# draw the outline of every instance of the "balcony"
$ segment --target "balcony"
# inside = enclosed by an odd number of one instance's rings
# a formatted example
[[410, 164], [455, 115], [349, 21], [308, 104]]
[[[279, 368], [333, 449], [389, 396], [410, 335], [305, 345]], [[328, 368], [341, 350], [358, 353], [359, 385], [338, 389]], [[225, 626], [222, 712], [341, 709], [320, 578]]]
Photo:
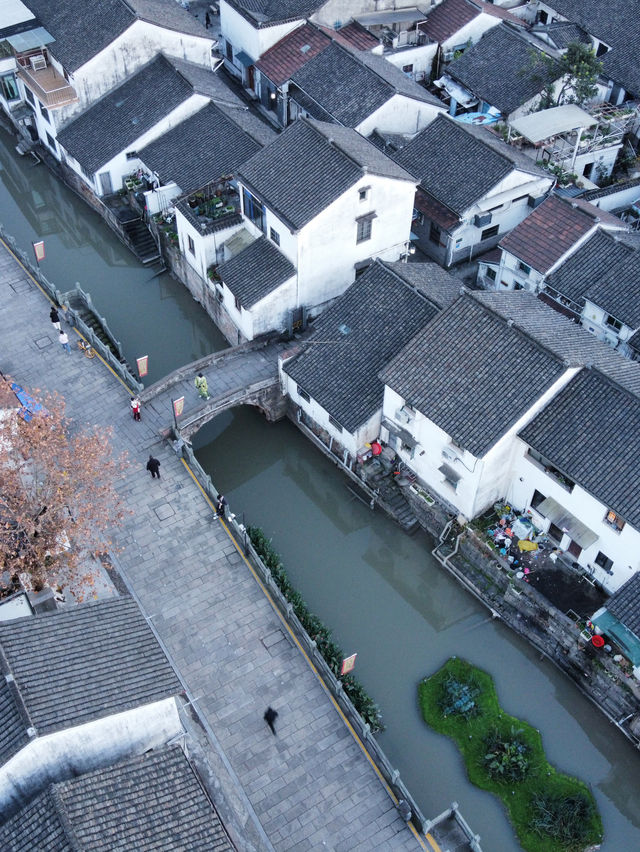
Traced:
[[237, 192], [228, 179], [223, 178], [181, 199], [176, 206], [189, 222], [203, 235], [224, 229], [232, 225], [239, 224], [242, 220], [240, 212], [240, 200]]
[[30, 57], [28, 65], [22, 64], [24, 60], [19, 60], [20, 64], [18, 68], [17, 75], [47, 109], [56, 109], [78, 101], [75, 91], [65, 78], [51, 65], [47, 61], [43, 56], [38, 57]]

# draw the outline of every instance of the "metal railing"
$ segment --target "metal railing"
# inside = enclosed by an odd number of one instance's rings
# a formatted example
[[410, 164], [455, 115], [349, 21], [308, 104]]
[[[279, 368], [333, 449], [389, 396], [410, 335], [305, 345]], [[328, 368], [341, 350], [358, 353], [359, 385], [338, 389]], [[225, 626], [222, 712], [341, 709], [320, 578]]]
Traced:
[[[244, 551], [282, 616], [318, 672], [322, 681], [355, 731], [371, 759], [399, 802], [405, 801], [411, 809], [410, 820], [416, 829], [423, 834], [428, 823], [409, 791], [401, 780], [399, 771], [394, 768], [371, 732], [370, 727], [359, 714], [345, 692], [341, 682], [334, 674], [318, 650], [316, 642], [310, 637], [294, 612], [292, 604], [283, 596], [270, 571], [253, 547], [244, 524], [238, 523], [236, 516], [229, 511], [225, 520], [242, 546]], [[202, 468], [196, 458], [191, 446], [179, 436], [173, 447], [187, 462], [200, 485], [214, 504], [220, 496], [210, 477]]]
[[[70, 321], [82, 334], [101, 357], [111, 368], [132, 390], [139, 392], [143, 389], [142, 385], [104, 342], [98, 338], [94, 331], [83, 320], [75, 309], [69, 306], [66, 310], [67, 316]], [[65, 298], [68, 294], [62, 292], [46, 278], [39, 268], [33, 264], [28, 256], [18, 245], [15, 239], [6, 231], [0, 222], [0, 236], [14, 255], [52, 301], [61, 306], [65, 306]], [[103, 320], [96, 314], [97, 319]]]

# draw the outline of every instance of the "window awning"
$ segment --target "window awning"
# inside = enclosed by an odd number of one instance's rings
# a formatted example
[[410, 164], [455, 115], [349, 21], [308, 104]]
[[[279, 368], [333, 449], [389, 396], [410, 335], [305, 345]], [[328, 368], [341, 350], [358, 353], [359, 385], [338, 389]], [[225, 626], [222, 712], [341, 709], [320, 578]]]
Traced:
[[448, 481], [457, 483], [462, 477], [454, 468], [446, 464], [442, 464], [438, 469], [441, 474], [442, 472]]
[[254, 60], [244, 51], [240, 51], [235, 55], [235, 59], [237, 59], [243, 66], [247, 68], [255, 64]]
[[6, 37], [6, 41], [18, 52], [34, 49], [46, 44], [49, 44], [56, 40], [44, 27], [39, 27], [26, 32], [16, 33]]
[[537, 508], [536, 511], [553, 522], [557, 526], [564, 531], [583, 549], [587, 549], [598, 540], [598, 536], [551, 497], [547, 497]]
[[399, 438], [405, 445], [412, 449], [417, 446], [417, 442], [411, 433], [384, 417], [382, 424], [388, 431], [391, 436]]

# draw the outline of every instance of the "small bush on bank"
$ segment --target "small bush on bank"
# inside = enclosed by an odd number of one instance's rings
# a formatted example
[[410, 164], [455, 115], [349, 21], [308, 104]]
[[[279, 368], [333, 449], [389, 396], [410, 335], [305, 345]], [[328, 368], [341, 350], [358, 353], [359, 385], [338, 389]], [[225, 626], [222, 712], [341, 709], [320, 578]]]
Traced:
[[[559, 772], [547, 762], [539, 732], [527, 723], [504, 712], [499, 705], [492, 678], [486, 673], [457, 658], [451, 658], [439, 671], [419, 683], [419, 702], [423, 717], [432, 728], [452, 738], [462, 753], [470, 780], [479, 787], [498, 795], [505, 805], [522, 847], [528, 852], [578, 852], [602, 840], [602, 825], [592, 793], [583, 782]], [[443, 696], [458, 695], [453, 701], [453, 709], [444, 703]]]
[[[270, 541], [259, 527], [249, 526], [247, 532], [254, 548], [270, 572], [276, 584], [283, 595], [292, 606], [296, 615], [309, 636], [315, 641], [319, 652], [335, 676], [339, 678], [344, 652], [331, 638], [331, 632], [316, 615], [310, 612], [300, 593], [295, 590], [289, 580], [279, 555], [273, 548]], [[341, 678], [343, 688], [357, 711], [374, 733], [384, 730], [380, 709], [367, 693], [362, 686], [350, 673], [349, 674]]]

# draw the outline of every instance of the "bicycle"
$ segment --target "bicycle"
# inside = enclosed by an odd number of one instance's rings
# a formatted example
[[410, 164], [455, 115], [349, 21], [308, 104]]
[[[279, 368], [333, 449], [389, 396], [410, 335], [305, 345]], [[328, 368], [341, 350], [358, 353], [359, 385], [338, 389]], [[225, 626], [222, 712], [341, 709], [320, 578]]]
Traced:
[[89, 343], [83, 340], [84, 339], [79, 339], [77, 342], [78, 347], [85, 356], [90, 359], [94, 358], [96, 353]]

